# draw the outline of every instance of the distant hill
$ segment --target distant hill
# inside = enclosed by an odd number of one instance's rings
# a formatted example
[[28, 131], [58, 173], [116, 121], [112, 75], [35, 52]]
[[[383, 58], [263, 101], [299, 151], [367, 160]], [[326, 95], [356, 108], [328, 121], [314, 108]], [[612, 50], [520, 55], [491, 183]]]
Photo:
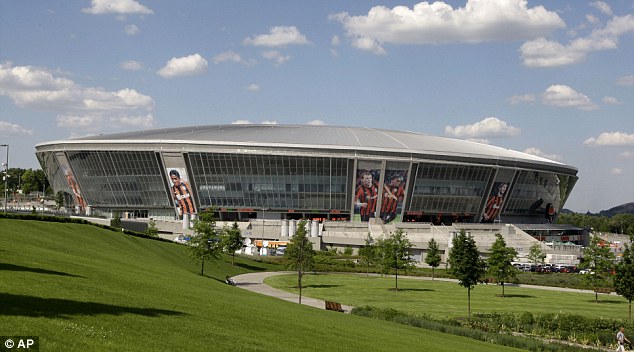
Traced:
[[[634, 202], [630, 202], [612, 208], [608, 210], [603, 210], [598, 213], [591, 213], [589, 212], [585, 215], [595, 215], [600, 216], [611, 217], [620, 214], [634, 214]], [[562, 209], [560, 213], [563, 214], [570, 214], [575, 212], [568, 209]]]
[[626, 203], [622, 205], [617, 206], [610, 209], [601, 211], [598, 215], [609, 217], [620, 214], [634, 214], [634, 202], [629, 202], [631, 203]]

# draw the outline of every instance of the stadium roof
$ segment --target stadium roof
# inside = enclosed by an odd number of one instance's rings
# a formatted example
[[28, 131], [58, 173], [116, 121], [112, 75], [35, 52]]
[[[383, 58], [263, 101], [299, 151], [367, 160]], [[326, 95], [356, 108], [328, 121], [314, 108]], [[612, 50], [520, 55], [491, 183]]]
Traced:
[[171, 144], [187, 144], [262, 147], [311, 148], [342, 150], [374, 151], [429, 155], [436, 155], [472, 159], [472, 158], [494, 160], [535, 164], [552, 167], [576, 174], [576, 168], [554, 161], [533, 155], [485, 144], [412, 132], [360, 127], [298, 125], [249, 125], [234, 124], [230, 125], [214, 125], [171, 128], [98, 135], [38, 144], [37, 147], [59, 144], [136, 144], [159, 143], [164, 145]]

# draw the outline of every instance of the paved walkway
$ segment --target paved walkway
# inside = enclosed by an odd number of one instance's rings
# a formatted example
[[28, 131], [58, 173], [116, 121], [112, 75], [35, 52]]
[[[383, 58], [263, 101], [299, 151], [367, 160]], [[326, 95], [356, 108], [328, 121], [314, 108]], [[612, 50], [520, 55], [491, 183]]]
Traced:
[[[291, 274], [297, 272], [257, 272], [238, 275], [231, 278], [235, 281], [237, 287], [258, 293], [278, 298], [295, 303], [299, 303], [299, 295], [276, 289], [264, 284], [264, 280], [268, 277], [285, 274]], [[325, 309], [325, 301], [303, 296], [302, 295], [301, 304], [321, 309]], [[352, 306], [341, 305], [346, 313], [350, 313]]]
[[[295, 294], [273, 288], [265, 284], [264, 280], [269, 277], [279, 275], [297, 273], [295, 272], [288, 271], [284, 272], [260, 272], [250, 273], [234, 276], [232, 279], [236, 282], [236, 286], [240, 288], [249, 290], [258, 293], [274, 297], [295, 303], [299, 303], [299, 296]], [[583, 290], [567, 288], [527, 285], [520, 285], [506, 284], [509, 286], [558, 291], [584, 293], [588, 293], [595, 294], [590, 290]], [[321, 309], [325, 309], [325, 301], [303, 296], [301, 304]], [[402, 278], [424, 280], [431, 280], [431, 277], [424, 277], [402, 276]], [[458, 282], [455, 279], [436, 278], [437, 281], [445, 281]], [[342, 305], [346, 313], [350, 313], [352, 306]], [[364, 272], [358, 275], [366, 275]]]

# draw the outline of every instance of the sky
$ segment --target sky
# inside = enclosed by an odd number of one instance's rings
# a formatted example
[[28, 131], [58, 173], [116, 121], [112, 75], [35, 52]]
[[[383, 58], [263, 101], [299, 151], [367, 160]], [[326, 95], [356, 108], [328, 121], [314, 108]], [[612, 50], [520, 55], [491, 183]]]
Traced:
[[[634, 200], [634, 0], [605, 1], [559, 1], [473, 0], [428, 2], [406, 1], [193, 1], [108, 0], [32, 1], [0, 0], [0, 144], [9, 144], [9, 167], [40, 168], [34, 152], [36, 143], [106, 133], [170, 127], [237, 123], [334, 125], [394, 129], [476, 141], [540, 156], [578, 168], [578, 181], [564, 208], [579, 212], [597, 212]], [[6, 162], [5, 150], [0, 148], [0, 160]]]

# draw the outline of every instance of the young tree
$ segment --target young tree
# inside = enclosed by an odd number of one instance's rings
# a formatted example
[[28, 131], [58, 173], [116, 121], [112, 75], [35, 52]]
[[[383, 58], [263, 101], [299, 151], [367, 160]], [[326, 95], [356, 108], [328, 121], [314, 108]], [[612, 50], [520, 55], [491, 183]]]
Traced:
[[598, 302], [598, 294], [595, 288], [609, 286], [610, 276], [609, 274], [612, 268], [614, 260], [614, 255], [610, 250], [609, 246], [603, 246], [601, 240], [598, 236], [593, 236], [591, 239], [590, 245], [584, 249], [584, 261], [581, 267], [590, 269], [590, 272], [584, 275], [582, 280], [585, 286], [595, 290], [595, 302]]
[[634, 243], [634, 236], [630, 236], [630, 245], [626, 244], [621, 261], [615, 266], [614, 287], [617, 294], [627, 299], [629, 304], [628, 311], [628, 320], [632, 320], [631, 314], [632, 308], [632, 301], [634, 298], [634, 251], [631, 247], [631, 244]]
[[117, 228], [121, 228], [121, 213], [118, 211], [114, 211], [113, 214], [112, 218], [110, 222], [110, 226], [113, 227]]
[[395, 269], [395, 290], [398, 291], [398, 269], [404, 269], [406, 270], [412, 267], [413, 260], [410, 256], [410, 249], [412, 246], [411, 242], [407, 239], [406, 234], [400, 229], [398, 229], [387, 238], [381, 238], [376, 246], [381, 254], [383, 270], [387, 275], [390, 269]]
[[432, 267], [432, 280], [434, 280], [434, 274], [435, 268], [439, 266], [441, 262], [441, 258], [438, 245], [438, 244], [433, 237], [429, 242], [428, 245], [427, 255], [425, 259], [425, 263], [426, 263]]
[[223, 245], [225, 251], [231, 254], [232, 258], [232, 266], [234, 266], [235, 252], [243, 247], [243, 241], [240, 230], [238, 226], [237, 222], [234, 222], [232, 226], [229, 228], [222, 229], [224, 233], [223, 238]]
[[302, 220], [298, 223], [296, 233], [291, 239], [285, 251], [284, 256], [289, 262], [289, 267], [297, 271], [298, 275], [299, 301], [301, 305], [302, 291], [302, 279], [306, 271], [312, 270], [313, 258], [316, 253], [313, 249], [312, 244], [306, 234], [306, 220]]
[[546, 256], [541, 247], [541, 243], [539, 242], [535, 242], [530, 248], [529, 250], [528, 259], [533, 262], [535, 266], [544, 260]]
[[450, 265], [449, 272], [457, 278], [460, 286], [467, 288], [468, 292], [468, 317], [471, 318], [471, 314], [470, 295], [471, 291], [476, 285], [482, 281], [486, 271], [485, 263], [480, 256], [474, 239], [462, 229], [459, 234], [453, 238], [452, 247], [450, 251], [449, 262]]
[[366, 273], [369, 278], [369, 266], [375, 262], [376, 258], [376, 246], [373, 239], [369, 233], [365, 240], [365, 244], [359, 250], [359, 254], [362, 259], [362, 263], [366, 265]]
[[495, 235], [496, 239], [491, 248], [491, 252], [487, 262], [489, 275], [495, 276], [497, 280], [502, 286], [502, 296], [505, 297], [505, 289], [504, 287], [505, 283], [516, 276], [517, 270], [512, 264], [513, 259], [518, 255], [517, 251], [511, 247], [507, 247], [506, 242], [500, 233]]
[[221, 230], [216, 225], [216, 219], [214, 213], [214, 209], [212, 208], [198, 214], [198, 219], [193, 220], [193, 230], [195, 235], [192, 237], [188, 244], [189, 252], [193, 260], [201, 260], [201, 276], [204, 276], [204, 268], [205, 260], [217, 260], [220, 256], [222, 252]]
[[157, 226], [156, 227], [156, 222], [152, 219], [151, 218], [146, 229], [145, 230], [145, 234], [150, 237], [158, 237], [159, 230]]
[[64, 195], [62, 191], [60, 189], [55, 195], [55, 199], [56, 209], [59, 210], [64, 204]]

